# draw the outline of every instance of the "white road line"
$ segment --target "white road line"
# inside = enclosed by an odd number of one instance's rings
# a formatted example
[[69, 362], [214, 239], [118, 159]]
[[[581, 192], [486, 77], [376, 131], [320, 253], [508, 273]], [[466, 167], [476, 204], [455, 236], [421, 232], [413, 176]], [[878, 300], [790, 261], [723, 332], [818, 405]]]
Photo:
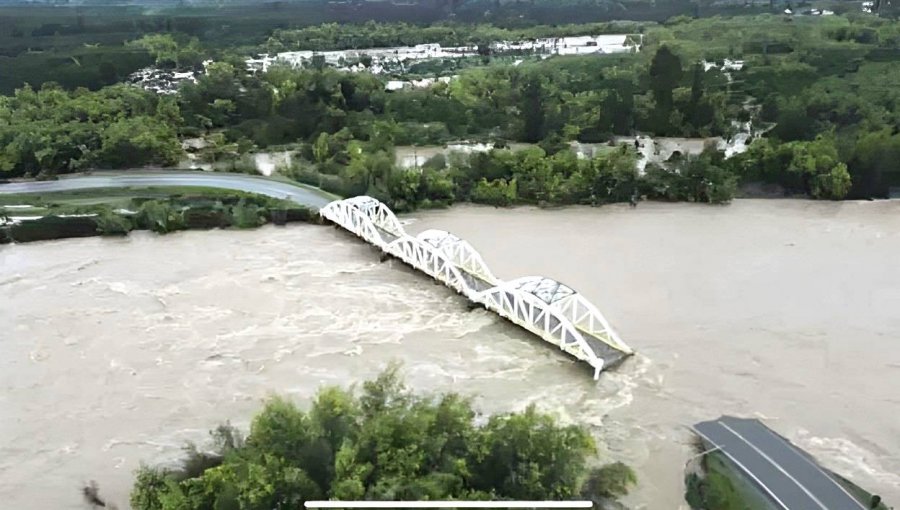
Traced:
[[[726, 456], [750, 477], [784, 510], [791, 510], [786, 504], [777, 497], [774, 492], [745, 466], [733, 456], [723, 447], [720, 451]], [[715, 445], [717, 443], [695, 428], [694, 432], [710, 443]]]
[[718, 422], [720, 426], [721, 426], [737, 437], [758, 453], [770, 463], [774, 466], [792, 481], [805, 493], [813, 500], [815, 501], [818, 506], [824, 510], [829, 510], [827, 506], [823, 503], [801, 483], [796, 479], [781, 466], [765, 453], [749, 441], [736, 431], [724, 423]]
[[832, 483], [838, 487], [851, 500], [862, 510], [866, 510], [865, 506], [854, 497], [839, 483], [830, 476], [818, 465], [808, 457], [798, 452], [788, 444], [786, 440], [766, 427], [764, 427], [764, 430], [780, 442], [786, 445], [793, 455], [802, 458], [802, 460], [809, 464], [824, 476]]

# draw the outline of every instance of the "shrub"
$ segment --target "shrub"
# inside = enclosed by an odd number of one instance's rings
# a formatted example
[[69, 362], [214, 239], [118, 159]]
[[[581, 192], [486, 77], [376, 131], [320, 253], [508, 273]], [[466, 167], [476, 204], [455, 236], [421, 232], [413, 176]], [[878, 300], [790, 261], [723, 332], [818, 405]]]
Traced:
[[130, 219], [122, 215], [109, 211], [102, 211], [95, 219], [97, 227], [97, 232], [106, 236], [123, 236], [128, 234], [134, 227]]

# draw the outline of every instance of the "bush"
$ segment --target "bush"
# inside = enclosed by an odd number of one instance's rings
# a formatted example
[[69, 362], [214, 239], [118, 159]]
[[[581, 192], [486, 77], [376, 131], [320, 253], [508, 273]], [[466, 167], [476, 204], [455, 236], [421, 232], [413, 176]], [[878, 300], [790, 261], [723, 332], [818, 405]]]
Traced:
[[102, 211], [95, 219], [97, 227], [97, 232], [106, 236], [123, 236], [128, 234], [134, 227], [130, 219], [119, 214], [109, 211]]
[[291, 222], [295, 222], [299, 221], [304, 222], [312, 222], [319, 216], [311, 209], [303, 207], [293, 207], [285, 210], [286, 221]]
[[475, 185], [471, 198], [473, 202], [487, 204], [497, 206], [508, 206], [515, 202], [517, 194], [516, 180], [507, 181], [500, 179], [489, 182], [483, 178]]
[[174, 209], [170, 204], [153, 200], [142, 203], [137, 216], [137, 223], [142, 228], [150, 230], [159, 233], [166, 233], [184, 229], [184, 222], [180, 211]]
[[441, 170], [445, 169], [447, 165], [446, 156], [442, 153], [437, 153], [426, 160], [422, 165], [422, 169]]
[[233, 206], [231, 210], [232, 224], [238, 228], [256, 228], [266, 223], [266, 217], [258, 206], [242, 199], [237, 205]]
[[183, 212], [182, 217], [186, 228], [193, 229], [204, 229], [223, 228], [231, 225], [231, 218], [222, 207], [214, 207], [191, 207]]

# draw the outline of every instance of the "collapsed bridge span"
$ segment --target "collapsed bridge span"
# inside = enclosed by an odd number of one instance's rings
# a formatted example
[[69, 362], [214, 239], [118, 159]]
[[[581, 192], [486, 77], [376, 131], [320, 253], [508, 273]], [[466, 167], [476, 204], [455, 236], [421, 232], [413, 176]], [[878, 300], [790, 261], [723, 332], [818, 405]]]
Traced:
[[505, 281], [495, 277], [478, 252], [467, 242], [445, 231], [427, 230], [415, 236], [406, 233], [397, 217], [385, 204], [367, 195], [333, 201], [320, 210], [321, 216], [379, 248], [384, 253], [397, 258], [460, 293], [474, 303], [479, 304], [531, 332], [576, 358], [586, 362], [594, 368], [594, 379], [598, 378], [601, 371], [620, 362], [633, 352], [620, 338], [600, 312], [588, 301], [573, 289], [550, 278], [534, 276]]

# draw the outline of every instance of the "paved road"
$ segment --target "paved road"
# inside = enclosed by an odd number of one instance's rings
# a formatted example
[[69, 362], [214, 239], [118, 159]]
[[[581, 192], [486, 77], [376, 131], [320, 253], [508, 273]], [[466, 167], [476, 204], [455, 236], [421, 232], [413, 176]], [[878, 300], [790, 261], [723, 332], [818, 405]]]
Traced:
[[191, 171], [142, 170], [123, 173], [97, 173], [90, 175], [80, 175], [66, 176], [54, 181], [35, 181], [0, 184], [0, 194], [39, 192], [67, 191], [98, 188], [111, 188], [165, 186], [193, 186], [217, 188], [250, 192], [291, 201], [317, 210], [336, 198], [316, 188], [303, 186], [250, 175]]
[[758, 486], [773, 503], [786, 510], [866, 510], [864, 506], [851, 496], [830, 476], [807, 455], [757, 420], [723, 417], [717, 420], [704, 422], [694, 425], [694, 430], [706, 441], [721, 450], [730, 461]]

